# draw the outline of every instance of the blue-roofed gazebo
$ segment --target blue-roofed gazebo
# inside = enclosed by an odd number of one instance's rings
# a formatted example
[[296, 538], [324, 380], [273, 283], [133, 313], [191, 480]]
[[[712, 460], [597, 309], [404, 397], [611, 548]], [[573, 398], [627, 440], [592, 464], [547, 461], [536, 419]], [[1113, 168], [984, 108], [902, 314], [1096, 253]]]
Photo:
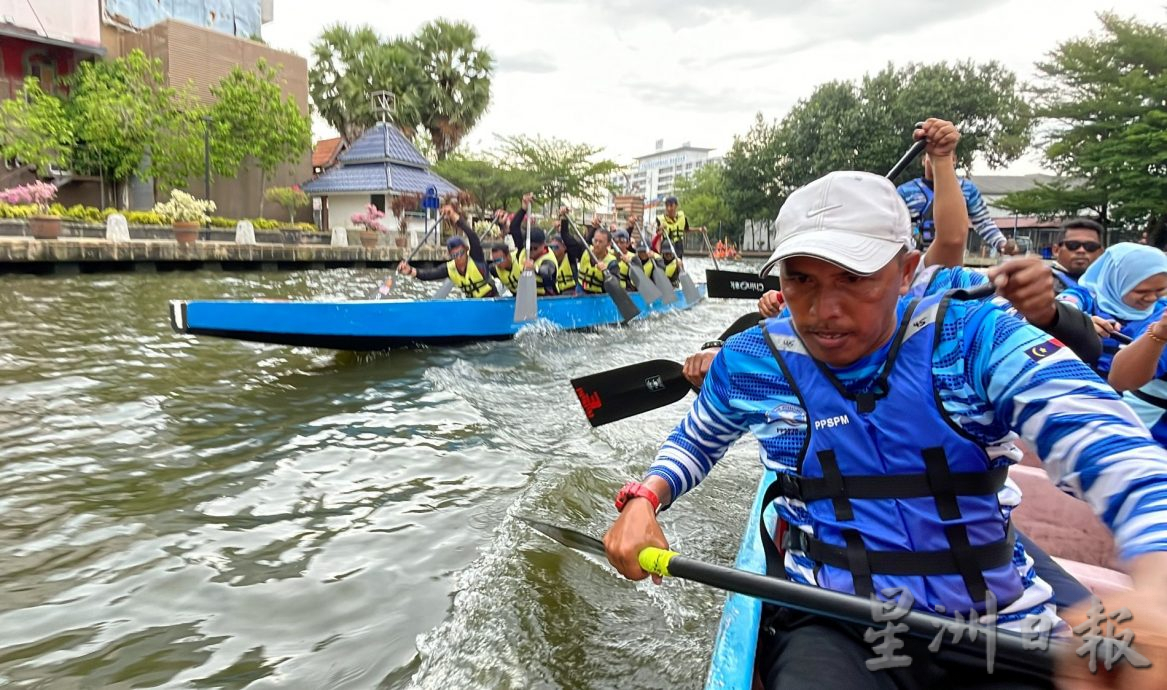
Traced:
[[429, 169], [429, 163], [395, 126], [384, 122], [378, 122], [353, 143], [339, 158], [339, 165], [329, 169], [320, 176], [302, 186], [303, 191], [312, 197], [321, 197], [322, 227], [352, 226], [350, 218], [354, 213], [363, 212], [370, 202], [387, 213], [392, 196], [405, 194], [424, 194], [428, 186], [434, 186], [440, 196], [457, 193], [459, 189]]

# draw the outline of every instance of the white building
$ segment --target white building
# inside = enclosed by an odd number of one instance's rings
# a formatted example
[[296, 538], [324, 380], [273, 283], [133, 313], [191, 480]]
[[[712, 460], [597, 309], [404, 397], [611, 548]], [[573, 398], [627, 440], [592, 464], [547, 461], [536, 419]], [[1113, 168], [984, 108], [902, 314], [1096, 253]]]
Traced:
[[689, 176], [711, 161], [709, 154], [712, 148], [692, 147], [688, 141], [678, 148], [664, 149], [662, 140], [657, 140], [654, 153], [635, 158], [629, 178], [627, 193], [640, 193], [648, 204], [663, 202], [664, 198], [674, 193], [676, 181], [682, 177]]

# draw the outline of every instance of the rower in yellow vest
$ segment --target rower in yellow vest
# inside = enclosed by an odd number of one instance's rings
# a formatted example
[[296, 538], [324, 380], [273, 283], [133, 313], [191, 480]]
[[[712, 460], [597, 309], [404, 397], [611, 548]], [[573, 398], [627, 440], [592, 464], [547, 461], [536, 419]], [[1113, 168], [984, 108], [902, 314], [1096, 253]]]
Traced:
[[[597, 227], [592, 233], [592, 251], [583, 254], [579, 262], [579, 282], [586, 293], [600, 293], [604, 291], [604, 281], [614, 267], [619, 265], [619, 257], [611, 248], [611, 231], [602, 227]], [[594, 255], [597, 263], [593, 263], [592, 256]]]
[[642, 262], [646, 277], [651, 278], [653, 273], [661, 262], [661, 256], [651, 250], [647, 242], [642, 239], [636, 246], [636, 257]]
[[519, 259], [519, 252], [513, 251], [504, 243], [499, 242], [491, 245], [491, 270], [499, 280], [512, 294], [517, 295], [519, 278], [522, 271], [522, 263]]
[[[678, 256], [683, 256], [683, 245], [685, 234], [690, 228], [683, 211], [679, 210], [677, 197], [670, 196], [665, 199], [665, 215], [657, 217], [656, 224], [659, 231], [666, 235], [675, 247]], [[662, 240], [659, 249], [662, 253], [670, 243]]]
[[519, 266], [521, 270], [530, 269], [536, 272], [536, 291], [539, 296], [560, 294], [557, 285], [557, 278], [559, 270], [559, 259], [548, 249], [545, 231], [535, 225], [531, 229], [531, 258], [526, 257], [526, 238], [522, 230], [534, 196], [529, 193], [524, 195], [521, 208], [514, 215], [511, 221], [509, 231], [515, 246], [519, 249], [515, 252], [513, 262]]
[[576, 291], [578, 279], [575, 269], [568, 255], [566, 241], [558, 234], [552, 234], [547, 243], [547, 246], [557, 265], [556, 280], [556, 289], [559, 295], [572, 294]]
[[[680, 259], [673, 251], [673, 246], [665, 241], [660, 257], [660, 263], [664, 270], [666, 276], [674, 287], [678, 287], [678, 275], [681, 264]], [[675, 248], [680, 251], [679, 244]]]
[[425, 281], [442, 280], [448, 278], [469, 298], [497, 297], [498, 293], [487, 266], [479, 237], [469, 224], [452, 205], [446, 205], [440, 212], [444, 219], [454, 225], [465, 234], [465, 238], [457, 235], [450, 237], [447, 242], [447, 249], [450, 259], [443, 265], [430, 268], [418, 269], [401, 260], [397, 272]]
[[631, 262], [637, 257], [631, 250], [632, 243], [628, 231], [624, 230], [616, 230], [611, 234], [616, 248], [615, 252], [619, 260], [617, 276], [620, 281], [621, 286], [627, 290], [632, 290], [636, 288], [630, 276]]

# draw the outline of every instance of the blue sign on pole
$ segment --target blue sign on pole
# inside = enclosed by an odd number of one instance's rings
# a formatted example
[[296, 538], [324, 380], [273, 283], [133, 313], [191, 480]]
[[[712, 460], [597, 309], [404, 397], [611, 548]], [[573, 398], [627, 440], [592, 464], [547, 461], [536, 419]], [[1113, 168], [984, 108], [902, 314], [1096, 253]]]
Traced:
[[426, 190], [422, 203], [423, 208], [428, 209], [438, 209], [440, 204], [436, 186], [429, 186]]

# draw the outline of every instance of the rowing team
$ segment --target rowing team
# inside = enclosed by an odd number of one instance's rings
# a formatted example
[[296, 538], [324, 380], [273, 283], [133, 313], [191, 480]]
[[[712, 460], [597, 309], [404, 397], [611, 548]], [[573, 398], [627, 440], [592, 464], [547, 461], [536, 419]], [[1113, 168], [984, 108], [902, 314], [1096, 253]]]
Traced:
[[[520, 275], [526, 269], [536, 274], [536, 294], [540, 296], [605, 292], [605, 279], [612, 275], [624, 290], [636, 291], [645, 279], [652, 280], [656, 271], [662, 272], [673, 288], [677, 286], [682, 265], [680, 240], [687, 225], [683, 225], [679, 233], [670, 230], [677, 222], [675, 199], [670, 198], [671, 206], [659, 221], [663, 229], [658, 255], [641, 236], [633, 243], [634, 223], [627, 230], [592, 226], [584, 238], [569, 217], [569, 208], [560, 208], [559, 231], [548, 236], [544, 230], [530, 223], [530, 210], [533, 194], [526, 194], [509, 224], [509, 234], [517, 250], [502, 242], [491, 244], [488, 262], [480, 239], [468, 220], [452, 205], [444, 206], [440, 212], [443, 219], [457, 228], [465, 236], [453, 235], [447, 242], [448, 260], [443, 266], [417, 269], [404, 260], [398, 266], [399, 273], [428, 281], [449, 279], [468, 298], [498, 297], [501, 291], [495, 280], [517, 296]], [[528, 226], [530, 253], [526, 248], [525, 221]]]
[[[759, 441], [763, 466], [779, 476], [762, 500], [777, 509], [773, 528], [763, 522], [769, 575], [862, 597], [906, 601], [929, 614], [981, 617], [994, 612], [996, 626], [1016, 632], [1067, 636], [1075, 623], [1097, 618], [1058, 585], [1059, 576], [1009, 521], [1022, 496], [1006, 470], [1021, 458], [1020, 439], [1040, 454], [1049, 477], [1063, 490], [1085, 500], [1112, 533], [1133, 582], [1133, 590], [1107, 595], [1107, 628], [1075, 627], [1073, 631], [1126, 646], [1104, 648], [1106, 668], [1093, 677], [1084, 659], [1070, 658], [1057, 673], [1071, 687], [1167, 688], [1167, 453], [1119, 393], [1082, 360], [1105, 363], [1111, 384], [1125, 352], [1136, 365], [1117, 386], [1121, 391], [1152, 377], [1166, 378], [1167, 258], [1152, 248], [1116, 244], [1085, 272], [1068, 298], [1055, 299], [1052, 272], [1038, 260], [1017, 259], [978, 275], [945, 258], [944, 247], [963, 247], [969, 219], [953, 161], [959, 134], [951, 123], [930, 118], [919, 131], [935, 176], [936, 243], [922, 257], [915, 247], [909, 214], [891, 181], [865, 172], [834, 172], [790, 194], [777, 217], [776, 249], [761, 273], [778, 272], [783, 290], [760, 305], [773, 317], [719, 344], [718, 351], [690, 359], [686, 371], [701, 388], [694, 405], [665, 441], [642, 479], [625, 485], [615, 497], [619, 515], [603, 540], [610, 563], [631, 580], [649, 577], [637, 557], [646, 547], [669, 548], [656, 514], [696, 488], [738, 438], [750, 431]], [[909, 663], [879, 669], [862, 627], [778, 607], [767, 607], [757, 667], [765, 688], [1047, 688], [1052, 679], [1025, 677], [959, 656], [933, 656], [911, 642]], [[1129, 328], [1135, 343], [1106, 353], [1099, 337]], [[958, 291], [990, 282], [997, 290], [994, 300], [971, 299]]]

